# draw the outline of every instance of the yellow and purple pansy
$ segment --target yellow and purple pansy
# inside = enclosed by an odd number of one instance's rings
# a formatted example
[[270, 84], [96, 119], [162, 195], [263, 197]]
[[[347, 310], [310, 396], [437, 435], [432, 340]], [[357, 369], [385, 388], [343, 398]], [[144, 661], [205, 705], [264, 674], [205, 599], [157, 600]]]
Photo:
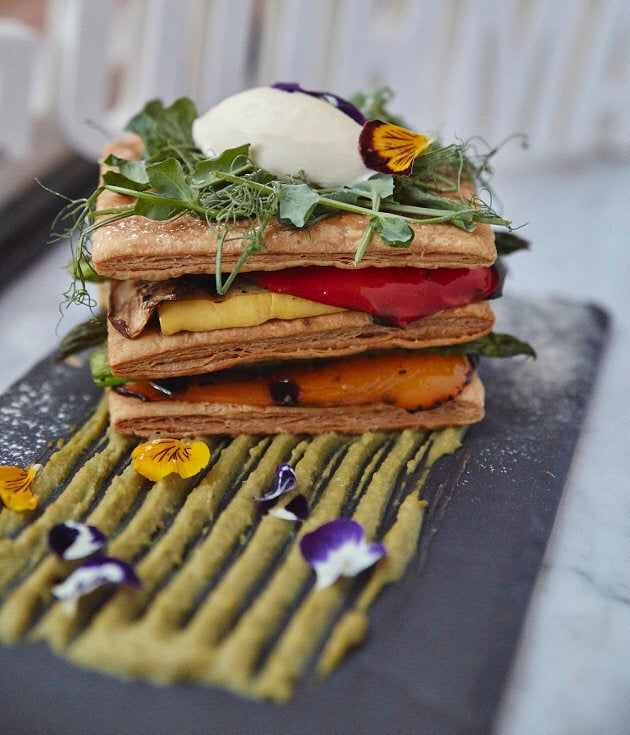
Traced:
[[367, 120], [358, 108], [350, 102], [339, 96], [329, 92], [306, 90], [296, 83], [277, 82], [273, 87], [288, 92], [299, 92], [326, 101], [350, 117], [362, 127], [359, 135], [358, 148], [364, 163], [367, 168], [380, 173], [408, 176], [412, 173], [413, 163], [416, 157], [429, 149], [437, 136], [419, 134], [393, 123], [377, 119]]
[[41, 465], [35, 464], [26, 469], [15, 466], [0, 466], [0, 498], [5, 506], [14, 511], [20, 512], [34, 510], [37, 506], [40, 498], [32, 492], [32, 484], [37, 471], [41, 469]]
[[411, 175], [415, 158], [428, 149], [435, 140], [435, 136], [427, 136], [415, 133], [401, 126], [380, 120], [375, 119], [367, 121], [363, 126], [359, 138], [359, 150], [366, 166], [375, 171], [382, 173], [404, 176]]
[[187, 441], [170, 438], [160, 438], [147, 441], [137, 446], [132, 453], [132, 459], [134, 470], [151, 481], [158, 482], [174, 472], [184, 479], [195, 475], [208, 465], [210, 458], [210, 451], [207, 445], [202, 441]]

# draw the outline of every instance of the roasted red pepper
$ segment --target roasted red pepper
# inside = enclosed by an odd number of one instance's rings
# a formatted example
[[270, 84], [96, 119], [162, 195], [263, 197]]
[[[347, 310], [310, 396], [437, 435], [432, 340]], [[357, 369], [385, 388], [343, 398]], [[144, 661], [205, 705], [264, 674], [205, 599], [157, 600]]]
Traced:
[[386, 322], [405, 327], [420, 318], [448, 308], [459, 306], [500, 295], [504, 273], [502, 267], [496, 265], [489, 268], [464, 269], [396, 267], [381, 268], [368, 267], [351, 270], [326, 266], [298, 267], [280, 271], [260, 272], [248, 274], [256, 283], [273, 292], [289, 294], [325, 304], [369, 313]]

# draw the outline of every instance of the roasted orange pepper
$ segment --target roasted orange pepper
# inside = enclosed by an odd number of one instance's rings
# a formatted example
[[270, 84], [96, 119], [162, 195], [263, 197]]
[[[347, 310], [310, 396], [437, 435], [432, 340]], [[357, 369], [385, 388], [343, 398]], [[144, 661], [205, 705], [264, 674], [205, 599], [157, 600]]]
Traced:
[[428, 409], [458, 395], [472, 376], [473, 367], [467, 356], [424, 353], [403, 353], [360, 357], [318, 362], [303, 366], [284, 366], [271, 368], [265, 372], [243, 378], [232, 372], [189, 378], [183, 388], [174, 381], [136, 381], [114, 388], [119, 392], [149, 401], [172, 400], [254, 406], [350, 406], [384, 403], [410, 410]]

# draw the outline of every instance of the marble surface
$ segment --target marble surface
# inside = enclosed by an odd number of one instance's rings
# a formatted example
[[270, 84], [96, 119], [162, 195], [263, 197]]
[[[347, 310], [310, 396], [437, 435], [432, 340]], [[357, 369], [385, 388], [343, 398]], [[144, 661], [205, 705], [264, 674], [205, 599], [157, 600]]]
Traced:
[[[630, 162], [595, 160], [543, 170], [525, 167], [496, 175], [493, 183], [501, 201], [494, 201], [515, 225], [525, 225], [519, 233], [532, 241], [532, 252], [511, 255], [508, 291], [533, 297], [560, 297], [599, 304], [612, 316], [611, 337], [527, 617], [521, 641], [496, 728], [496, 735], [624, 735], [630, 731], [630, 495], [629, 488], [630, 424], [626, 403], [630, 388], [630, 331], [628, 327], [630, 268], [630, 209], [626, 201], [630, 185]], [[0, 392], [6, 388], [55, 347], [58, 337], [86, 316], [78, 308], [66, 313], [60, 323], [60, 295], [69, 283], [65, 268], [68, 254], [58, 246], [0, 294]]]

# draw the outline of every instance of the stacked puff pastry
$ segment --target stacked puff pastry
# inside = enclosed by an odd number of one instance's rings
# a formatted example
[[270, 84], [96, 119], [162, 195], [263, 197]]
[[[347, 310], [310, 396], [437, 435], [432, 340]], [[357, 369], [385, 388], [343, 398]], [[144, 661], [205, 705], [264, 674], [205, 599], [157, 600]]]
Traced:
[[[284, 367], [313, 365], [321, 361], [392, 353], [397, 354], [468, 342], [491, 332], [495, 318], [487, 301], [483, 300], [424, 316], [406, 327], [390, 326], [362, 311], [346, 310], [292, 319], [272, 319], [259, 325], [162, 334], [156, 316], [138, 317], [140, 328], [129, 330], [112, 316], [119, 310], [112, 307], [108, 327], [108, 357], [112, 373], [133, 381], [122, 388], [109, 389], [110, 414], [113, 429], [120, 434], [182, 436], [211, 434], [356, 432], [409, 428], [434, 428], [478, 422], [483, 416], [484, 389], [472, 363], [464, 388], [431, 406], [411, 410], [394, 404], [387, 395], [366, 397], [366, 403], [349, 405], [303, 405], [297, 391], [291, 400], [271, 400], [269, 405], [250, 405], [241, 391], [234, 401], [189, 400], [180, 389], [188, 376], [203, 376], [203, 383], [229, 382], [230, 371], [236, 370], [241, 381], [251, 375], [264, 376], [267, 363], [277, 372]], [[367, 223], [360, 215], [341, 213], [322, 220], [308, 228], [297, 230], [272, 221], [265, 233], [265, 250], [249, 255], [240, 274], [297, 267], [328, 266], [345, 269], [399, 266], [414, 268], [476, 268], [492, 266], [497, 256], [492, 228], [480, 223], [472, 233], [448, 224], [413, 224], [414, 236], [410, 249], [389, 248], [375, 233], [360, 264], [353, 261]], [[93, 234], [92, 253], [95, 271], [111, 280], [111, 302], [136, 298], [139, 310], [147, 299], [140, 290], [195, 275], [214, 273], [217, 247], [216, 230], [200, 219], [184, 216], [163, 223], [134, 216], [98, 228]], [[228, 272], [235, 266], [243, 249], [243, 241], [235, 239], [224, 242], [221, 267]], [[111, 144], [106, 151], [127, 159], [139, 155], [139, 139], [130, 138]], [[151, 380], [165, 399], [155, 401], [134, 391], [133, 386]], [[107, 190], [101, 194], [99, 209], [129, 201]], [[132, 304], [126, 321], [134, 321]]]

